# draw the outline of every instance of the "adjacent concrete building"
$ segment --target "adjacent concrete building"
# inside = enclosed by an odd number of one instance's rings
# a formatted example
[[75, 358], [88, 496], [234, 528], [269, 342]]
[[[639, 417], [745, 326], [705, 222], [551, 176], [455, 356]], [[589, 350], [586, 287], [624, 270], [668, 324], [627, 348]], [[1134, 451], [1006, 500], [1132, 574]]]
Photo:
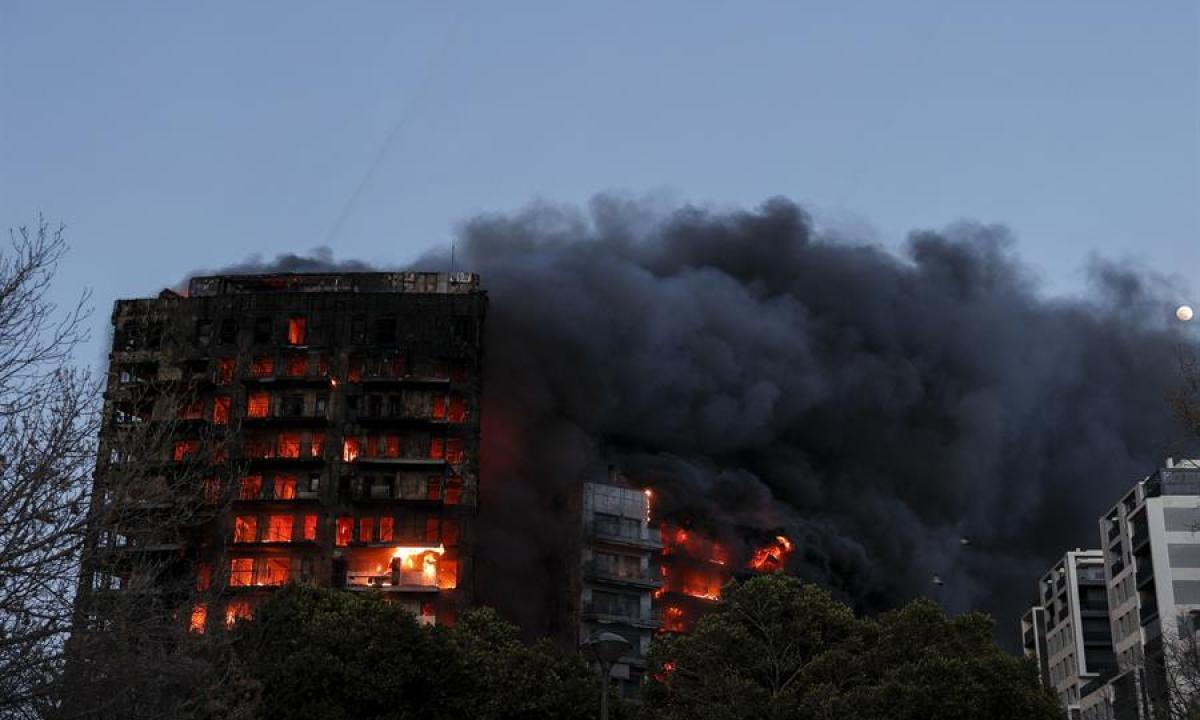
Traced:
[[[1039, 580], [1039, 597], [1044, 619], [1044, 656], [1039, 656], [1039, 666], [1044, 668], [1051, 688], [1058, 694], [1071, 717], [1079, 717], [1083, 686], [1087, 683], [1110, 674], [1114, 667], [1108, 619], [1103, 553], [1098, 550], [1077, 550], [1068, 553]], [[1042, 651], [1035, 637], [1033, 648], [1035, 652]]]
[[645, 676], [646, 658], [653, 633], [661, 626], [653, 602], [653, 592], [661, 586], [656, 560], [662, 545], [649, 523], [650, 512], [648, 492], [609, 484], [585, 483], [582, 489], [581, 602], [580, 644], [599, 632], [612, 632], [622, 636], [630, 643], [630, 651], [613, 666], [612, 674], [622, 694], [630, 698], [637, 694]]
[[1191, 681], [1172, 669], [1171, 656], [1195, 641], [1194, 613], [1200, 610], [1200, 460], [1167, 461], [1166, 465], [1135, 486], [1099, 520], [1100, 533], [1105, 549], [1107, 590], [1110, 600], [1110, 618], [1115, 659], [1125, 693], [1116, 692], [1118, 704], [1129, 709], [1117, 711], [1115, 718], [1160, 717], [1170, 685]]
[[1098, 520], [1101, 550], [1071, 552], [1039, 581], [1039, 604], [1022, 618], [1022, 637], [1026, 655], [1036, 658], [1044, 682], [1059, 694], [1069, 715], [1087, 720], [1157, 720], [1174, 717], [1168, 705], [1170, 698], [1193, 694], [1200, 681], [1200, 661], [1196, 660], [1200, 610], [1200, 460], [1168, 461], [1165, 466], [1132, 488]]
[[100, 613], [103, 599], [138, 590], [169, 606], [187, 602], [194, 631], [247, 615], [275, 587], [293, 578], [354, 590], [379, 589], [410, 608], [425, 623], [447, 622], [471, 602], [477, 489], [483, 323], [488, 301], [476, 275], [464, 273], [356, 273], [216, 276], [192, 279], [186, 295], [165, 291], [156, 299], [118, 300], [112, 317], [113, 338], [92, 514], [98, 533], [80, 594], [81, 612]]

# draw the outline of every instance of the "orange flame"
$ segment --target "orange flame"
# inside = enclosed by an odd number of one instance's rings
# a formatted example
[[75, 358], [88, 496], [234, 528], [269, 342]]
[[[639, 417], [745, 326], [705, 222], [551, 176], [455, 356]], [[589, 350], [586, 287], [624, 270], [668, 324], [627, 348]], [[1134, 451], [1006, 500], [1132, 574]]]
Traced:
[[749, 569], [759, 572], [768, 573], [784, 569], [788, 559], [794, 547], [791, 541], [784, 536], [779, 535], [771, 542], [755, 551], [748, 564]]

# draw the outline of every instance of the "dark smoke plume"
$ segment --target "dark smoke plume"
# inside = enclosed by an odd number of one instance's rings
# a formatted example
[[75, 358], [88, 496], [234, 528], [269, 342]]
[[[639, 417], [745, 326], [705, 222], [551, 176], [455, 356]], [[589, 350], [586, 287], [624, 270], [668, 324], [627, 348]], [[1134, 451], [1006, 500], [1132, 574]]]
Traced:
[[914, 232], [902, 259], [876, 247], [824, 241], [800, 207], [778, 198], [754, 212], [713, 213], [690, 206], [664, 215], [620, 199], [599, 197], [587, 213], [541, 205], [514, 215], [476, 218], [464, 227], [459, 250], [464, 269], [480, 272], [493, 300], [488, 320], [483, 489], [493, 541], [502, 549], [482, 569], [481, 587], [501, 587], [531, 619], [543, 616], [529, 589], [544, 588], [565, 528], [537, 517], [572, 486], [617, 464], [634, 483], [654, 486], [667, 512], [682, 513], [727, 541], [742, 526], [782, 529], [797, 542], [792, 570], [831, 588], [864, 611], [886, 608], [915, 595], [934, 594], [951, 610], [985, 609], [998, 615], [1000, 638], [1016, 637], [1015, 620], [1034, 598], [1036, 579], [1058, 554], [1098, 543], [1097, 516], [1125, 490], [1155, 468], [1182, 438], [1164, 396], [1178, 380], [1177, 336], [1166, 326], [1170, 311], [1142, 276], [1096, 263], [1087, 300], [1045, 300], [1015, 257], [1004, 228], [963, 223], [941, 232]]
[[[1015, 256], [1005, 228], [966, 223], [912, 234], [903, 258], [876, 247], [824, 239], [797, 205], [778, 198], [751, 212], [715, 213], [691, 207], [667, 212], [602, 195], [585, 211], [538, 205], [517, 214], [479, 217], [462, 227], [457, 268], [481, 273], [491, 298], [487, 332], [479, 583], [487, 601], [542, 632], [563, 602], [561, 585], [572, 528], [565, 502], [580, 481], [602, 478], [613, 463], [636, 485], [654, 486], [664, 511], [731, 543], [749, 528], [784, 532], [797, 543], [790, 570], [830, 588], [864, 612], [885, 608], [916, 595], [933, 595], [951, 610], [981, 609], [996, 613], [1002, 642], [1016, 637], [1015, 618], [1033, 601], [1036, 579], [1064, 550], [1097, 545], [1097, 515], [1171, 453], [1189, 450], [1164, 398], [1177, 381], [1179, 335], [1169, 327], [1159, 279], [1095, 262], [1089, 296], [1072, 300], [1045, 299]], [[413, 269], [445, 268], [447, 258], [430, 256]], [[307, 267], [290, 255], [283, 270]]]
[[356, 260], [335, 260], [332, 249], [322, 246], [313, 249], [310, 255], [287, 253], [277, 254], [273, 260], [264, 260], [261, 255], [253, 255], [242, 262], [215, 270], [205, 270], [194, 272], [193, 276], [225, 274], [347, 272], [366, 272], [376, 269], [369, 263]]

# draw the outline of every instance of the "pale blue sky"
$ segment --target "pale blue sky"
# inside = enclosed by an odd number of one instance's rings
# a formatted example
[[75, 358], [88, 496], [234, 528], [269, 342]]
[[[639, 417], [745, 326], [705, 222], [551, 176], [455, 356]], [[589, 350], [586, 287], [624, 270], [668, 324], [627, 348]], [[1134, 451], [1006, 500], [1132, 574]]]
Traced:
[[477, 212], [516, 209], [536, 197], [576, 203], [608, 189], [726, 207], [754, 205], [777, 193], [804, 203], [822, 223], [854, 228], [875, 241], [895, 246], [909, 230], [970, 218], [1010, 225], [1024, 256], [1056, 291], [1075, 291], [1090, 253], [1135, 260], [1167, 273], [1194, 274], [1200, 266], [1200, 5], [1192, 0], [1091, 0], [568, 3], [59, 2], [0, 0], [0, 225], [28, 223], [40, 212], [67, 223], [74, 250], [62, 272], [67, 284], [95, 288], [100, 328], [115, 297], [148, 295], [195, 269], [329, 243], [338, 256], [395, 264], [452, 238], [454, 224]]

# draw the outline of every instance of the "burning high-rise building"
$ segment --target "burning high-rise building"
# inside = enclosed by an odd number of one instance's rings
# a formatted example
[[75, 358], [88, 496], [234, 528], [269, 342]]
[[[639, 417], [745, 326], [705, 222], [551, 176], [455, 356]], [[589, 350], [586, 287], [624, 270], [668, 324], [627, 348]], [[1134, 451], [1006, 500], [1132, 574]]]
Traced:
[[473, 273], [399, 273], [230, 275], [192, 278], [186, 296], [165, 290], [157, 299], [118, 300], [113, 315], [113, 338], [92, 517], [95, 539], [87, 557], [79, 607], [91, 613], [101, 599], [146, 592], [187, 612], [194, 631], [250, 614], [271, 589], [294, 578], [350, 590], [376, 589], [407, 605], [425, 623], [450, 621], [473, 597], [473, 520], [476, 516], [483, 324], [488, 298]]

